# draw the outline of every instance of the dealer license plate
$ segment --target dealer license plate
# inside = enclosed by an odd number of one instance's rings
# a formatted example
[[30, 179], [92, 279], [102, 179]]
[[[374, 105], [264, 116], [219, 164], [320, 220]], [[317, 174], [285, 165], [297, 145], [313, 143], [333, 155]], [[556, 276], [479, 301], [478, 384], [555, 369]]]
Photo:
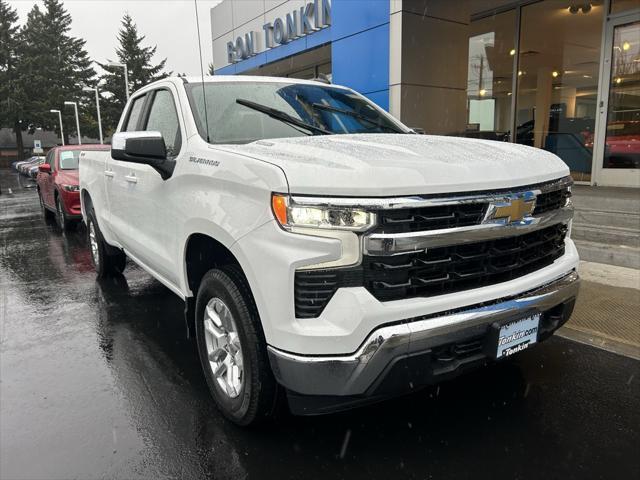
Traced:
[[497, 337], [497, 347], [496, 358], [506, 357], [524, 350], [537, 341], [540, 317], [540, 314], [536, 314], [501, 325]]

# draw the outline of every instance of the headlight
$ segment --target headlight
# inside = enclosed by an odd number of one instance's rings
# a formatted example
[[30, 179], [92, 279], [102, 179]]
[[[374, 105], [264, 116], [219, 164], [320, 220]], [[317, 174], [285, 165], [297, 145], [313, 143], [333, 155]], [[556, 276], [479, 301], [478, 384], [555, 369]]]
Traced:
[[75, 192], [79, 191], [79, 186], [77, 185], [62, 185], [62, 188], [67, 191], [71, 192]]
[[330, 206], [330, 199], [327, 199], [327, 205], [306, 205], [296, 204], [288, 195], [272, 194], [272, 207], [275, 218], [282, 227], [288, 230], [295, 228], [305, 228], [342, 230], [354, 232], [363, 232], [374, 226], [376, 221], [375, 214], [356, 208]]

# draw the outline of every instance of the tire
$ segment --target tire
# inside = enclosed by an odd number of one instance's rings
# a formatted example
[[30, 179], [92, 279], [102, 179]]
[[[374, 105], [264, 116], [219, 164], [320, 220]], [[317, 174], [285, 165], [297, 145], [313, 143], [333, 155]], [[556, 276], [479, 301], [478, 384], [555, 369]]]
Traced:
[[71, 220], [67, 218], [63, 203], [62, 203], [58, 194], [55, 198], [56, 204], [56, 221], [60, 229], [65, 232], [71, 230], [74, 225], [75, 227], [75, 221]]
[[98, 278], [104, 278], [110, 275], [120, 275], [124, 270], [126, 263], [126, 255], [121, 251], [109, 246], [104, 240], [97, 223], [94, 212], [92, 209], [87, 218], [87, 236], [93, 264]]
[[[199, 287], [196, 302], [196, 341], [200, 359], [208, 387], [218, 408], [225, 417], [241, 427], [259, 423], [268, 419], [274, 415], [278, 402], [278, 387], [270, 368], [264, 336], [260, 324], [260, 319], [247, 283], [239, 269], [233, 265], [222, 269], [213, 269], [206, 273]], [[225, 364], [227, 374], [219, 375], [213, 372]], [[218, 331], [214, 334], [211, 330], [212, 325]], [[215, 320], [217, 314], [219, 325]]]
[[49, 209], [47, 209], [42, 198], [41, 193], [38, 189], [38, 194], [40, 205], [42, 211], [43, 217], [46, 221], [52, 220], [54, 215]]

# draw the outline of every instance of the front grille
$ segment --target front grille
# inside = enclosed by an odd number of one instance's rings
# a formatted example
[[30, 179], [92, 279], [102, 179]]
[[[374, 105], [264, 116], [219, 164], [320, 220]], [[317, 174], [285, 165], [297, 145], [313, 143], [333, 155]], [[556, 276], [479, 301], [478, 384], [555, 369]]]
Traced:
[[487, 207], [487, 203], [470, 203], [466, 204], [445, 205], [430, 207], [383, 210], [376, 212], [379, 219], [378, 233], [404, 233], [460, 227], [475, 225], [481, 223]]
[[536, 206], [532, 215], [538, 215], [564, 207], [568, 198], [571, 197], [571, 192], [570, 187], [566, 186], [563, 188], [539, 194], [536, 198]]
[[297, 318], [312, 318], [317, 317], [338, 289], [345, 287], [365, 286], [379, 301], [388, 301], [414, 297], [427, 297], [468, 290], [511, 280], [548, 266], [564, 254], [564, 241], [567, 230], [566, 225], [560, 224], [526, 234], [494, 240], [446, 247], [441, 247], [393, 256], [364, 256], [362, 265], [347, 269], [335, 269], [299, 271], [295, 275], [295, 312]]
[[[379, 219], [378, 225], [374, 232], [387, 234], [416, 232], [469, 226], [481, 224], [487, 210], [489, 201], [474, 203], [464, 203], [410, 208], [382, 209], [374, 211]], [[540, 194], [536, 197], [536, 207], [532, 215], [539, 215], [565, 206], [567, 198], [571, 196], [570, 186], [565, 184], [558, 184], [556, 187], [555, 183], [549, 184], [535, 185], [514, 190], [502, 190], [483, 193], [490, 195], [496, 195], [507, 194], [519, 191], [551, 188], [551, 190]]]
[[555, 260], [564, 254], [564, 239], [568, 228], [564, 225], [555, 225], [545, 229], [521, 235], [494, 240], [453, 246], [436, 248], [394, 256], [380, 257], [365, 256], [363, 260], [364, 286], [377, 298], [382, 301], [387, 301], [419, 296], [427, 297], [455, 292], [503, 282], [522, 276], [549, 265]]
[[[434, 248], [390, 256], [364, 256], [362, 264], [356, 267], [319, 270], [296, 271], [294, 284], [295, 312], [297, 318], [317, 318], [339, 288], [365, 286], [380, 302], [415, 297], [427, 297], [462, 291], [508, 281], [548, 266], [564, 254], [564, 240], [567, 229], [566, 225], [554, 225], [545, 229], [516, 236], [481, 242]], [[378, 219], [378, 225], [371, 233], [398, 234], [473, 226], [481, 224], [493, 195], [497, 196], [538, 189], [544, 192], [537, 195], [534, 216], [563, 208], [571, 195], [570, 178], [557, 181], [505, 190], [465, 193], [466, 196], [479, 196], [483, 200], [476, 202], [404, 208], [374, 209]], [[433, 194], [422, 198], [440, 198]]]

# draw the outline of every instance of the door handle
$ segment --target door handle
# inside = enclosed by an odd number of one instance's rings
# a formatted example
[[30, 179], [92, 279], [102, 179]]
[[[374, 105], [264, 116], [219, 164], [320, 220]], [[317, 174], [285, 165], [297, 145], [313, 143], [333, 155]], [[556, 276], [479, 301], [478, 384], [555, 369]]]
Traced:
[[113, 171], [111, 170], [105, 170], [104, 173], [105, 176], [108, 177], [113, 178], [115, 175]]
[[124, 177], [127, 182], [132, 183], [137, 183], [138, 180], [136, 176], [134, 175], [127, 175]]

